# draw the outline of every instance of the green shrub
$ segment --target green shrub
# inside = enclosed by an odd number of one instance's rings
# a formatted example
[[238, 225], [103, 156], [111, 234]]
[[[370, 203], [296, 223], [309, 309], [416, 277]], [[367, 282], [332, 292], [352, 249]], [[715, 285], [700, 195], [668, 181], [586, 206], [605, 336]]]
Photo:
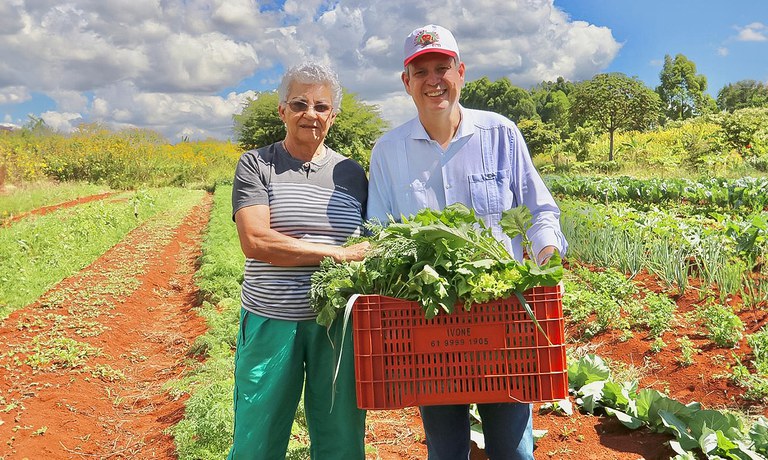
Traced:
[[699, 314], [707, 331], [708, 336], [717, 346], [724, 347], [733, 348], [740, 342], [743, 337], [744, 326], [743, 323], [730, 307], [717, 304], [712, 304], [700, 310]]
[[664, 332], [671, 330], [674, 319], [674, 314], [676, 310], [676, 304], [670, 298], [663, 294], [648, 293], [643, 302], [648, 309], [647, 325], [649, 328], [649, 336], [653, 338], [658, 338], [662, 336]]

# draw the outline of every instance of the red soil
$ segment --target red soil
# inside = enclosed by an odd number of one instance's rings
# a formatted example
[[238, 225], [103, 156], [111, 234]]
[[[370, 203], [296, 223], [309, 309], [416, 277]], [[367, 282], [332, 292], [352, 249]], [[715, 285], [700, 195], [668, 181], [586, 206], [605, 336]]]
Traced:
[[[185, 368], [185, 352], [196, 337], [205, 332], [205, 322], [194, 313], [197, 294], [192, 278], [200, 248], [201, 233], [207, 220], [211, 199], [207, 199], [164, 241], [140, 227], [78, 275], [66, 279], [32, 305], [11, 315], [0, 326], [0, 343], [5, 344], [0, 359], [0, 459], [164, 458], [176, 459], [173, 439], [164, 431], [183, 417], [184, 397], [175, 398], [162, 385], [180, 376]], [[641, 387], [657, 388], [683, 403], [698, 401], [708, 408], [736, 407], [756, 413], [767, 414], [765, 406], [754, 406], [740, 398], [741, 391], [725, 378], [731, 350], [715, 348], [695, 325], [680, 325], [665, 338], [669, 348], [653, 355], [649, 350], [650, 342], [641, 332], [625, 341], [616, 333], [602, 334], [591, 341], [590, 349], [601, 356], [637, 368]], [[671, 436], [624, 428], [615, 418], [576, 414], [569, 417], [539, 412], [539, 404], [534, 406], [534, 429], [548, 429], [548, 434], [537, 443], [536, 459], [652, 460], [669, 458], [673, 452], [664, 444]], [[77, 318], [79, 303], [86, 289], [115, 274], [126, 262], [138, 259], [144, 260], [137, 290], [127, 293], [100, 293], [109, 313], [91, 319], [105, 330], [96, 336], [79, 336], [75, 327], [63, 328], [67, 336], [102, 349], [102, 355], [90, 359], [86, 367], [34, 369], [24, 363], [28, 354], [12, 351], [46, 337], [51, 331]], [[426, 459], [426, 448], [418, 410], [411, 408], [394, 411], [369, 411], [367, 444], [376, 449], [368, 459]], [[686, 334], [701, 350], [692, 365], [683, 367], [677, 362], [680, 352], [674, 337]], [[763, 310], [741, 313], [750, 332], [765, 324], [767, 313]], [[98, 363], [122, 372], [123, 378], [115, 380], [91, 372]], [[692, 293], [677, 299], [680, 312], [691, 311], [699, 299]], [[642, 274], [637, 280], [653, 291], [664, 291], [652, 277]], [[737, 350], [740, 356], [748, 355], [747, 343], [741, 343]], [[481, 450], [474, 450], [472, 460], [486, 458]]]
[[69, 201], [48, 206], [41, 207], [27, 212], [13, 215], [2, 221], [2, 226], [8, 226], [12, 223], [32, 215], [44, 215], [59, 209], [71, 207], [86, 203], [88, 202], [100, 200], [113, 195], [118, 192], [107, 192], [100, 194], [81, 197]]
[[[164, 383], [179, 376], [185, 369], [185, 353], [196, 337], [205, 332], [205, 322], [192, 310], [196, 303], [196, 289], [192, 279], [200, 249], [201, 233], [206, 224], [211, 200], [207, 196], [205, 201], [191, 212], [183, 223], [164, 239], [140, 227], [80, 273], [61, 282], [39, 301], [10, 315], [0, 327], [0, 342], [4, 344], [4, 351], [49, 338], [51, 331], [63, 329], [55, 325], [68, 324], [78, 313], [80, 299], [78, 294], [112, 276], [118, 276], [120, 268], [141, 258], [144, 273], [138, 276], [139, 288], [128, 294], [100, 293], [107, 314], [94, 317], [90, 329], [104, 328], [102, 334], [82, 337], [73, 326], [63, 328], [65, 336], [101, 349], [101, 355], [88, 361], [89, 367], [34, 369], [24, 363], [29, 353], [4, 353], [0, 359], [0, 458], [6, 459], [175, 458], [173, 439], [163, 431], [180, 420], [184, 410], [184, 398], [176, 398], [163, 388]], [[91, 372], [99, 363], [121, 372], [124, 377], [113, 381], [109, 376]]]

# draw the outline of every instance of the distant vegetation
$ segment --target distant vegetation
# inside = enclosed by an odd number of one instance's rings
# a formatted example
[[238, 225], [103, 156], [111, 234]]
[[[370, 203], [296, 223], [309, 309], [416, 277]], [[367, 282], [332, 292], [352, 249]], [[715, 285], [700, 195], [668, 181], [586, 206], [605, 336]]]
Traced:
[[[492, 82], [486, 77], [465, 84], [460, 102], [466, 107], [493, 110], [517, 122], [538, 167], [545, 173], [619, 173], [638, 176], [761, 175], [768, 172], [768, 85], [747, 79], [724, 86], [715, 99], [707, 94], [707, 80], [684, 55], [666, 56], [658, 87], [650, 88], [636, 78], [619, 73], [599, 74], [583, 82], [571, 82], [561, 78], [544, 82], [528, 90], [513, 85], [506, 77]], [[72, 135], [54, 133], [39, 119], [34, 118], [21, 130], [0, 132], [0, 185], [51, 179], [59, 181], [83, 181], [125, 190], [145, 186], [177, 186], [210, 188], [216, 181], [229, 181], [240, 152], [281, 140], [285, 131], [276, 109], [278, 101], [276, 91], [258, 93], [233, 119], [234, 142], [211, 140], [172, 144], [154, 131], [136, 129], [113, 132], [98, 124], [83, 124]], [[387, 126], [377, 107], [359, 101], [355, 94], [345, 92], [340, 113], [326, 141], [329, 146], [367, 166], [372, 145]]]

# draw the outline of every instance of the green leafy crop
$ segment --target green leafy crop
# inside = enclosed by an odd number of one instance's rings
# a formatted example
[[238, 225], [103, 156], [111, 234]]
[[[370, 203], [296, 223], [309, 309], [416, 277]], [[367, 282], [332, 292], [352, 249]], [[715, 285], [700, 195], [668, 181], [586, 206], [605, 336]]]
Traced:
[[[491, 232], [470, 208], [458, 203], [447, 207], [442, 211], [426, 209], [399, 223], [393, 222], [386, 227], [369, 224], [370, 235], [366, 238], [373, 246], [362, 262], [336, 263], [329, 259], [323, 261], [318, 271], [313, 274], [310, 292], [310, 304], [318, 314], [318, 324], [329, 325], [353, 294], [376, 294], [420, 302], [428, 319], [442, 312], [451, 313], [457, 303], [463, 303], [465, 309], [470, 309], [472, 304], [507, 297], [538, 285], [555, 286], [562, 277], [563, 271], [560, 256], [556, 254], [541, 268], [530, 260], [519, 262], [510, 255], [503, 243], [493, 237]], [[524, 246], [529, 246], [525, 235], [531, 216], [527, 208], [520, 207], [505, 212], [502, 217], [502, 229], [512, 238], [522, 234]]]

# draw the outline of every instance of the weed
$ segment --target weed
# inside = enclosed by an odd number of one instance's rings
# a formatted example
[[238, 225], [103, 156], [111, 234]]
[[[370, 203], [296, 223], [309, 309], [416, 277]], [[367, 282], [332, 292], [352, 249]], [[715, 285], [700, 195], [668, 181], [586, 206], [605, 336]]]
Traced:
[[102, 380], [107, 382], [111, 382], [120, 381], [125, 379], [124, 373], [120, 370], [115, 369], [108, 365], [104, 364], [100, 364], [92, 368], [90, 372], [93, 377], [98, 378]]
[[733, 348], [740, 342], [743, 337], [744, 325], [739, 317], [733, 311], [731, 307], [712, 303], [699, 310], [698, 314], [708, 332], [708, 336], [717, 346], [722, 347]]
[[26, 358], [26, 363], [35, 369], [52, 368], [74, 368], [79, 367], [85, 364], [87, 358], [100, 355], [100, 350], [88, 344], [80, 342], [67, 337], [57, 336], [46, 340], [40, 336], [33, 338], [32, 345], [32, 353]]
[[694, 355], [698, 354], [700, 351], [690, 339], [686, 336], [683, 336], [679, 338], [678, 337], [677, 342], [680, 347], [680, 351], [681, 355], [677, 360], [680, 365], [684, 366], [688, 366], [694, 364]]
[[671, 330], [673, 325], [674, 315], [676, 308], [676, 304], [664, 294], [658, 294], [651, 292], [646, 294], [643, 302], [648, 309], [648, 316], [646, 324], [649, 328], [649, 336], [653, 338], [657, 338], [662, 336], [664, 332]]
[[768, 376], [768, 326], [763, 326], [759, 331], [747, 336], [747, 343], [752, 349], [754, 357], [754, 363], [757, 370], [762, 374]]
[[654, 340], [650, 346], [650, 351], [654, 353], [658, 353], [663, 350], [666, 346], [666, 344], [663, 340], [661, 336], [657, 336]]

